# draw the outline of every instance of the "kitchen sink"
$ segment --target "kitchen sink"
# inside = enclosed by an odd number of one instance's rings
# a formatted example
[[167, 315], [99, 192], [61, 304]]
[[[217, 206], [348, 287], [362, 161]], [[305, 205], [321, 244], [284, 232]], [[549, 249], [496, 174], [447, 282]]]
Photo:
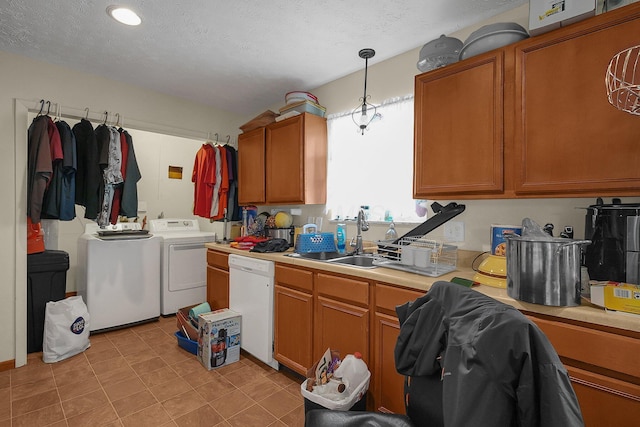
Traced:
[[328, 261], [329, 263], [347, 265], [362, 268], [376, 268], [377, 266], [373, 264], [374, 257], [369, 255], [353, 255], [341, 258], [336, 258]]
[[338, 264], [360, 268], [376, 268], [377, 266], [373, 264], [374, 257], [370, 255], [359, 255], [347, 254], [336, 252], [317, 252], [313, 253], [299, 253], [289, 254], [288, 256], [322, 262], [329, 263]]

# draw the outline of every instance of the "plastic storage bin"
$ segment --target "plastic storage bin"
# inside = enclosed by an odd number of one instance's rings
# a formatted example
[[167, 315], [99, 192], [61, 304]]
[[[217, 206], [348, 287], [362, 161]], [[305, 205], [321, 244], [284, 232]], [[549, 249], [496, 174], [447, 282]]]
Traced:
[[198, 345], [197, 341], [192, 340], [186, 337], [182, 331], [176, 331], [175, 334], [179, 346], [185, 350], [197, 356], [197, 345]]
[[27, 255], [27, 352], [30, 353], [42, 351], [45, 311], [46, 303], [50, 301], [59, 301], [65, 299], [66, 285], [66, 274], [69, 268], [69, 256], [67, 252], [58, 250], [47, 250], [43, 252]]

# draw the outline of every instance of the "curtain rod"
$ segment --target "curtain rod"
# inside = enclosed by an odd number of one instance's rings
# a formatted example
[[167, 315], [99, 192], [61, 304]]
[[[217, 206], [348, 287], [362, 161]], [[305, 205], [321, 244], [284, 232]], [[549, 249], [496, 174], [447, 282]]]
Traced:
[[[66, 106], [46, 100], [26, 99], [17, 98], [17, 100], [27, 107], [28, 111], [37, 114], [41, 111], [41, 106], [44, 101], [44, 109], [41, 113], [55, 116], [59, 115], [64, 118], [77, 120], [86, 119], [91, 121], [104, 123], [106, 114], [107, 124], [114, 125], [119, 120], [118, 126], [124, 127], [125, 122], [124, 115], [117, 112], [110, 112], [106, 110], [96, 112], [92, 112], [89, 108], [79, 108]], [[126, 123], [127, 127], [131, 129], [191, 139], [195, 139], [210, 140], [210, 136], [217, 133], [206, 131], [199, 131], [181, 128], [127, 118]], [[237, 141], [232, 139], [230, 135], [226, 135], [224, 140], [214, 142], [226, 143], [237, 148]]]
[[[395, 104], [401, 102], [413, 99], [414, 95], [409, 93], [408, 95], [397, 97], [390, 98], [383, 101], [378, 107], [383, 107]], [[347, 116], [351, 115], [353, 111], [344, 111], [327, 115], [327, 120], [330, 120]]]

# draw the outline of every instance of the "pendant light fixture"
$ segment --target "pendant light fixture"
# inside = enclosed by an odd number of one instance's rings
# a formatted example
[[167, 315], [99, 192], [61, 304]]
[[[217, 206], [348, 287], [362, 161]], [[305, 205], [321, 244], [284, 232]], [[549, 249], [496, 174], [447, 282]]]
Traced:
[[367, 102], [368, 97], [367, 94], [367, 79], [368, 59], [372, 58], [375, 54], [374, 50], [370, 48], [366, 48], [359, 51], [359, 57], [365, 59], [365, 68], [364, 91], [363, 97], [360, 98], [361, 104], [356, 107], [352, 112], [352, 119], [359, 128], [363, 136], [368, 126], [376, 116], [377, 107], [374, 105]]

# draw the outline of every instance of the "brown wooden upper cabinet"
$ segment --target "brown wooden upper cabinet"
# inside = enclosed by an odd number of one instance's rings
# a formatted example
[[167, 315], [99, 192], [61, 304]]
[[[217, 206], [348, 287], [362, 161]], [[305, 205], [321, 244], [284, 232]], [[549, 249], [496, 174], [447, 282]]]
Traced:
[[415, 76], [414, 190], [414, 198], [432, 198], [445, 195], [499, 194], [503, 193], [503, 121], [503, 103], [504, 59], [505, 53], [502, 48], [438, 70]]
[[515, 157], [518, 163], [518, 172], [515, 177], [515, 190], [517, 194], [578, 196], [585, 195], [638, 195], [640, 190], [640, 117], [619, 110], [608, 103], [605, 82], [605, 75], [609, 62], [617, 52], [640, 43], [640, 7], [636, 6], [619, 9], [550, 33], [521, 42], [515, 49], [516, 104], [515, 127]]
[[238, 153], [239, 179], [239, 204], [326, 204], [327, 148], [327, 134], [326, 119], [309, 113], [303, 114], [239, 135]]
[[238, 201], [240, 205], [255, 204], [262, 204], [266, 201], [265, 190], [265, 142], [266, 128], [262, 127], [238, 135]]
[[640, 118], [618, 110], [608, 103], [604, 79], [609, 61], [619, 51], [638, 44], [640, 31], [640, 2], [540, 35], [415, 77], [414, 198], [481, 198], [627, 196], [640, 194]]

